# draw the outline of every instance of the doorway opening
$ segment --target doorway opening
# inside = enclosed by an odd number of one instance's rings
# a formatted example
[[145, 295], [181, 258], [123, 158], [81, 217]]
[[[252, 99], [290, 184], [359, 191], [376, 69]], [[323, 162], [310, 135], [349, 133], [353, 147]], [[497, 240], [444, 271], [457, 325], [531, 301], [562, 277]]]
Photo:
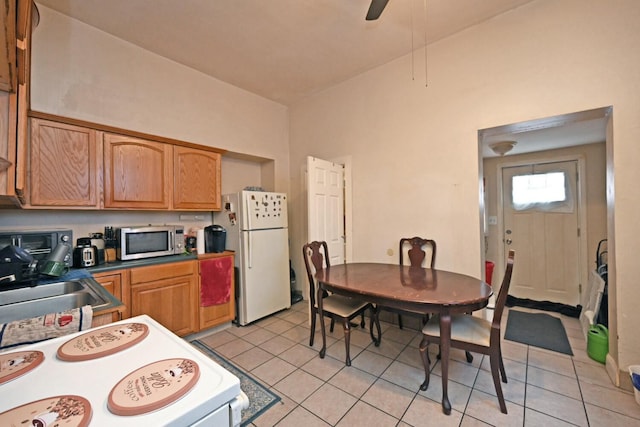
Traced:
[[[529, 275], [538, 274], [530, 268], [544, 262], [543, 270], [558, 271], [551, 278], [552, 286], [544, 289], [545, 294], [538, 294], [525, 286], [515, 290], [521, 292], [522, 296], [543, 298], [573, 305], [580, 304], [580, 297], [584, 294], [590, 270], [595, 267], [595, 253], [598, 242], [604, 238], [612, 238], [607, 218], [611, 215], [612, 203], [608, 203], [608, 198], [612, 197], [607, 190], [612, 178], [611, 157], [612, 136], [610, 131], [611, 107], [595, 109], [478, 130], [480, 199], [481, 242], [483, 249], [484, 261], [495, 262], [495, 273], [492, 282], [499, 284], [504, 266], [505, 254], [509, 247], [514, 245], [513, 229], [506, 224], [507, 216], [504, 211], [505, 204], [509, 204], [503, 186], [510, 177], [503, 176], [503, 171], [509, 168], [519, 176], [528, 176], [527, 171], [517, 169], [529, 167], [530, 175], [541, 175], [545, 168], [535, 170], [526, 165], [548, 165], [552, 169], [562, 162], [576, 162], [577, 175], [585, 178], [577, 181], [575, 202], [582, 199], [584, 209], [576, 209], [577, 227], [572, 225], [574, 238], [579, 243], [576, 263], [563, 257], [565, 262], [559, 270], [545, 260], [556, 261], [554, 257], [540, 256], [535, 248], [544, 232], [544, 217], [555, 216], [556, 225], [547, 224], [547, 236], [561, 233], [548, 231], [563, 221], [567, 213], [541, 214], [518, 214], [518, 221], [527, 220], [518, 227], [531, 227], [525, 243], [521, 237], [517, 245], [528, 244], [526, 248], [518, 247], [514, 274]], [[572, 264], [579, 263], [578, 272], [577, 294], [566, 298], [561, 295], [558, 284], [566, 279], [565, 274]], [[515, 141], [510, 151], [500, 154], [494, 153], [489, 146], [501, 141]]]

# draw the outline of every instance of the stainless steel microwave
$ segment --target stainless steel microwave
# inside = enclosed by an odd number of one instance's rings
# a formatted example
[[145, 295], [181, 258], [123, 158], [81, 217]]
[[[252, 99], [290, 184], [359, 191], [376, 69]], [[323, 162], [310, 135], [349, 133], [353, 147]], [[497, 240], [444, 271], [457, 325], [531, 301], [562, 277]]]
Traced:
[[123, 227], [116, 229], [116, 255], [119, 260], [132, 260], [155, 257], [180, 254], [184, 252], [184, 230], [183, 226], [175, 225], [165, 225], [155, 226], [150, 225], [146, 226]]
[[[63, 242], [72, 245], [73, 243], [73, 231], [64, 229], [66, 230], [34, 230], [12, 231], [0, 231], [0, 250], [9, 245], [17, 246], [25, 250], [33, 256], [33, 258], [39, 262], [45, 260], [55, 249], [57, 245]], [[64, 261], [67, 266], [71, 266], [72, 261], [71, 256], [67, 256]]]

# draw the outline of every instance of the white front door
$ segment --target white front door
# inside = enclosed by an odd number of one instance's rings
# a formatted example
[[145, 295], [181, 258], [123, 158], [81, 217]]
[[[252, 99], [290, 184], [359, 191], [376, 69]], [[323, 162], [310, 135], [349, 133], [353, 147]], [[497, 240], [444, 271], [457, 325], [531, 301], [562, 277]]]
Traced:
[[343, 264], [345, 260], [344, 221], [344, 169], [343, 165], [308, 156], [307, 161], [307, 192], [308, 222], [307, 239], [309, 241], [327, 241], [331, 265]]
[[526, 298], [539, 301], [549, 301], [576, 306], [580, 301], [580, 265], [579, 258], [580, 248], [579, 227], [578, 223], [580, 202], [577, 187], [577, 161], [550, 162], [502, 168], [503, 188], [503, 237], [505, 252], [513, 248], [516, 252], [514, 271], [509, 294], [519, 298]]

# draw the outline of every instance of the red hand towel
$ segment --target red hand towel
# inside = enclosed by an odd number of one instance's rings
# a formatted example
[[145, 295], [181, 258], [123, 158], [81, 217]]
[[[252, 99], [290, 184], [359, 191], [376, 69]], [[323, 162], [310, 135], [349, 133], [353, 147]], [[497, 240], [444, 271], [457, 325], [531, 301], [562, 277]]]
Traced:
[[221, 304], [229, 302], [231, 294], [232, 275], [234, 270], [232, 257], [222, 257], [210, 259], [200, 261], [201, 288], [200, 303], [202, 307]]

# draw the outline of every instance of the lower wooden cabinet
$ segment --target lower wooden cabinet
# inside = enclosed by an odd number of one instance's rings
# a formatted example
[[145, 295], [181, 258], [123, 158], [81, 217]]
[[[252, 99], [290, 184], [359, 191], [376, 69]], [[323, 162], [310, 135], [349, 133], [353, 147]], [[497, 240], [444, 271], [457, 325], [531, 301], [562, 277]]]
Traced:
[[98, 326], [119, 320], [143, 314], [150, 316], [176, 334], [182, 336], [233, 321], [235, 317], [235, 297], [234, 252], [222, 252], [200, 255], [197, 260], [193, 260], [93, 273], [94, 279], [124, 304], [125, 308], [120, 312], [94, 316], [93, 326]]
[[198, 331], [198, 284], [197, 275], [198, 267], [197, 260], [188, 261], [134, 268], [130, 270], [131, 316], [147, 314], [180, 337]]
[[200, 329], [204, 329], [219, 325], [234, 320], [235, 316], [235, 289], [234, 266], [234, 256], [233, 252], [224, 252], [222, 253], [210, 253], [199, 256], [199, 325]]
[[[129, 271], [125, 269], [121, 270], [115, 270], [93, 274], [94, 279], [116, 298], [122, 302], [125, 307], [121, 314], [116, 317], [115, 312], [113, 321], [119, 320], [131, 317], [130, 314], [130, 295], [128, 275]], [[94, 320], [94, 326], [96, 326]]]

